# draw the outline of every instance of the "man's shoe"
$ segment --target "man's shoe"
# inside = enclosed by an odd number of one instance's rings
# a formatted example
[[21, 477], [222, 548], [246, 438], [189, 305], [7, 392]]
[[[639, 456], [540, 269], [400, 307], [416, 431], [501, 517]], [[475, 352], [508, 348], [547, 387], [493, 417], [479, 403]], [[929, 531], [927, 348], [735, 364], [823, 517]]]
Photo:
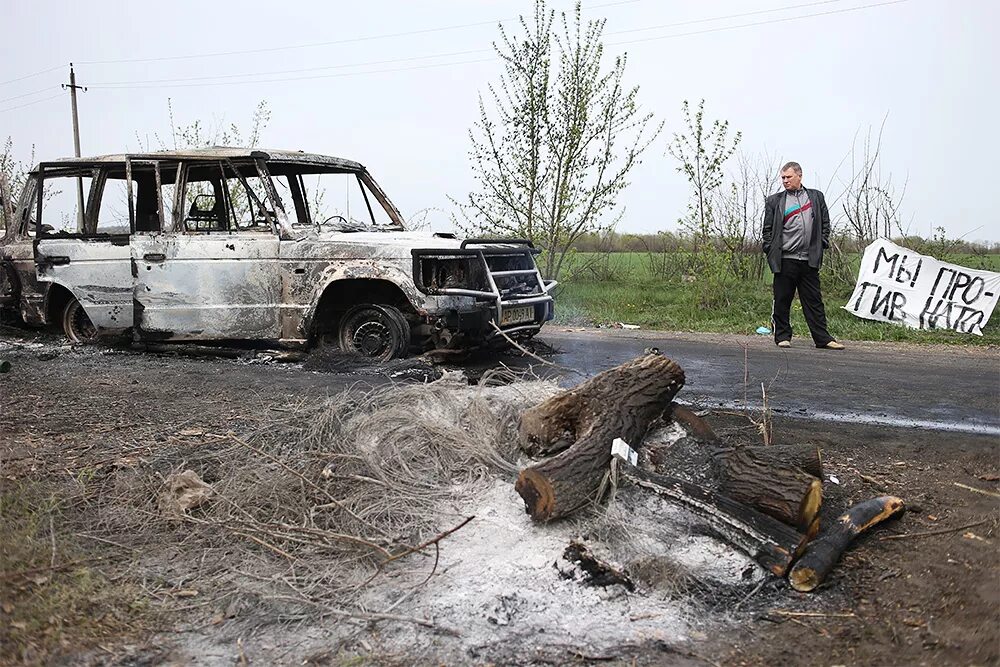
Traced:
[[787, 348], [791, 347], [791, 342], [787, 340], [784, 340], [777, 342], [777, 346], [783, 348]]
[[841, 350], [846, 349], [844, 345], [836, 341], [831, 341], [821, 347], [825, 349], [837, 350]]

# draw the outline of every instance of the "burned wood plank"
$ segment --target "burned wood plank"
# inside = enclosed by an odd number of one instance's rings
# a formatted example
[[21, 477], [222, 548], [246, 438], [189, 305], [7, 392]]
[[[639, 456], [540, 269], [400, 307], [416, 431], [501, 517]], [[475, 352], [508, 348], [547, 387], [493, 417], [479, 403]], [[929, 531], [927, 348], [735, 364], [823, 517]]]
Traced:
[[586, 583], [597, 586], [606, 587], [612, 585], [621, 585], [631, 592], [635, 591], [636, 587], [634, 582], [623, 569], [596, 557], [585, 544], [577, 540], [573, 540], [564, 551], [563, 558], [575, 564], [583, 571], [586, 578]]
[[666, 500], [684, 507], [700, 518], [725, 541], [745, 553], [760, 565], [777, 576], [784, 576], [791, 564], [809, 541], [806, 535], [775, 519], [728, 497], [678, 478], [653, 474], [633, 466], [623, 465], [622, 476], [637, 486], [650, 490]]

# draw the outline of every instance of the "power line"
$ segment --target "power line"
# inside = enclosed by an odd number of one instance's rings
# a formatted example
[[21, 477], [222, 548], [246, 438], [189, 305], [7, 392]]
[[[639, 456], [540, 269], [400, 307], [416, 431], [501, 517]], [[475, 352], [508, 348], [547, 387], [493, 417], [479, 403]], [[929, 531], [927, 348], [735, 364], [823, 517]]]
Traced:
[[[489, 52], [490, 48], [394, 59], [310, 68], [197, 77], [109, 82], [92, 84], [92, 88], [115, 89], [135, 89], [157, 87], [195, 87], [265, 83], [278, 83], [419, 70], [495, 61], [495, 57], [442, 63], [419, 66], [310, 76], [261, 79], [257, 78], [239, 81], [218, 81], [224, 79], [251, 77], [272, 77], [278, 75], [396, 63]], [[851, 12], [902, 3], [908, 0], [890, 0], [885, 2], [782, 18], [778, 18], [730, 26], [722, 26], [703, 30], [608, 43], [613, 46], [670, 39], [800, 20], [808, 18]], [[818, 0], [820, 1], [778, 8], [659, 25], [642, 28], [617, 31], [606, 33], [611, 35], [710, 22], [829, 4], [844, 0]], [[50, 97], [30, 103], [4, 109], [0, 112], [20, 108], [54, 98]], [[591, 7], [593, 8], [631, 3], [640, 0], [627, 0]], [[450, 26], [444, 28], [415, 31], [411, 34], [439, 30], [455, 29], [462, 26]], [[16, 81], [52, 71], [59, 68], [53, 68], [7, 82]], [[0, 102], [16, 99], [47, 90], [42, 89], [34, 92], [5, 99]], [[376, 39], [393, 35], [378, 35], [369, 38]], [[206, 81], [202, 83], [185, 83]]]
[[[281, 51], [296, 50], [369, 41], [463, 29], [473, 27], [506, 23], [520, 19], [519, 17], [499, 19], [392, 33], [377, 34], [338, 40], [253, 49], [145, 58], [109, 60], [76, 61], [80, 64], [97, 65], [171, 61], [276, 52]], [[587, 10], [635, 3], [643, 0], [618, 0], [618, 1], [589, 6]]]
[[[453, 30], [490, 24], [510, 22], [517, 19], [509, 18], [393, 33], [379, 34], [326, 42], [202, 54], [177, 55], [154, 58], [110, 60], [78, 61], [83, 64], [110, 64], [167, 61], [203, 58], [230, 55], [245, 55], [255, 53], [264, 53], [391, 38], [395, 37]], [[112, 86], [151, 83], [163, 83], [291, 74], [359, 66], [377, 65], [487, 52], [491, 49], [478, 49], [451, 53], [321, 67], [227, 75], [129, 81], [99, 82], [94, 86]], [[622, 34], [719, 21], [791, 10], [845, 1], [843, 0], [819, 0], [814, 2], [754, 11], [610, 32], [607, 35]], [[595, 9], [636, 3], [642, 0], [619, 0], [590, 6], [586, 9]], [[0, 83], [2, 85], [41, 75], [62, 68], [58, 66]]]
[[490, 52], [493, 49], [477, 49], [471, 50], [385, 60], [343, 64], [308, 68], [225, 75], [213, 75], [207, 76], [144, 80], [100, 82], [91, 85], [95, 87], [110, 87], [140, 83], [164, 83], [236, 78], [254, 76], [268, 76], [299, 73], [375, 65], [379, 65], [414, 61]]
[[0, 103], [6, 102], [17, 99], [33, 95], [53, 89], [59, 86], [47, 86], [47, 87], [30, 92], [10, 97], [0, 100]]
[[18, 109], [62, 97], [62, 93], [61, 92], [53, 96], [44, 98], [23, 104], [12, 107], [9, 107], [4, 109], [0, 109], [0, 113], [1, 113]]
[[718, 21], [792, 10], [828, 4], [843, 2], [845, 0], [819, 0], [819, 1], [770, 9], [760, 10], [709, 18], [697, 19], [632, 29], [620, 30], [607, 33], [609, 35], [622, 34], [655, 30], [671, 27], [677, 27]]
[[496, 62], [496, 57], [425, 65], [402, 68], [395, 68], [357, 72], [349, 72], [333, 74], [273, 79], [259, 79], [240, 81], [193, 83], [181, 83], [164, 85], [157, 83], [137, 82], [139, 85], [118, 86], [96, 85], [89, 85], [88, 88], [99, 88], [107, 90], [122, 90], [163, 87], [168, 88], [179, 88], [234, 85], [261, 83], [281, 83], [285, 82], [346, 77], [373, 74], [400, 72], [488, 62]]
[[[356, 67], [397, 63], [491, 52], [493, 49], [476, 49], [472, 50], [412, 57], [307, 68], [224, 75], [211, 75], [199, 77], [186, 77], [161, 79], [97, 82], [91, 85], [95, 87], [121, 87], [159, 83], [178, 83], [200, 81], [209, 81], [250, 77], [283, 75]], [[845, 0], [820, 0], [818, 1], [790, 6], [672, 23], [635, 29], [608, 32], [607, 35], [614, 35], [710, 22], [785, 11], [840, 2]]]
[[1, 82], [0, 81], [0, 85], [6, 85], [51, 72], [60, 69], [65, 66], [60, 64], [53, 67], [30, 74], [25, 75], [17, 78]]
[[[106, 87], [153, 83], [172, 83], [192, 81], [206, 81], [220, 79], [233, 79], [258, 76], [276, 76], [282, 74], [297, 74], [352, 67], [363, 67], [371, 65], [385, 65], [393, 63], [470, 55], [474, 53], [489, 53], [493, 49], [474, 49], [466, 51], [457, 51], [450, 53], [440, 53], [423, 56], [416, 56], [338, 65], [332, 65], [285, 70], [273, 70], [265, 72], [248, 72], [241, 74], [227, 74], [193, 77], [183, 77], [168, 79], [147, 79], [127, 81], [100, 81], [92, 85], [95, 87]], [[706, 23], [793, 10], [845, 1], [843, 0], [819, 0], [819, 1], [742, 13], [676, 22], [626, 30], [617, 30], [606, 34], [615, 35]], [[170, 58], [186, 58], [189, 56], [171, 56]], [[609, 5], [624, 4], [622, 1]], [[250, 50], [239, 53], [251, 53]], [[629, 3], [637, 0], [628, 0]], [[608, 5], [596, 5], [600, 7]]]
[[[508, 18], [462, 24], [393, 33], [379, 34], [333, 41], [234, 51], [132, 59], [77, 61], [77, 63], [91, 65], [137, 63], [192, 59], [282, 51], [375, 40], [446, 31], [510, 22], [518, 19]], [[0, 82], [0, 86], [39, 76], [62, 68], [64, 65], [57, 65], [50, 68], [5, 81]], [[617, 0], [587, 7], [588, 10], [637, 3], [643, 0]]]
[[[417, 70], [495, 61], [497, 58], [488, 58], [441, 63], [419, 66], [310, 76], [234, 81], [213, 81], [220, 78], [252, 77], [350, 67], [442, 57], [450, 54], [438, 54], [410, 58], [314, 68], [281, 72], [265, 72], [165, 80], [139, 80], [90, 85], [94, 88], [115, 89], [134, 89], [160, 87], [173, 88], [250, 84], [257, 83], [279, 83], [295, 81], [322, 79]], [[723, 26], [701, 30], [608, 43], [609, 46], [664, 40], [800, 20], [817, 17], [863, 10], [903, 3], [909, 0], [890, 0], [883, 2], [853, 7], [729, 26]], [[799, 5], [794, 8], [819, 5], [842, 0], [822, 0], [818, 2]], [[683, 23], [690, 23], [724, 19], [730, 17], [718, 17]], [[490, 51], [488, 48], [454, 54], [465, 54]], [[194, 83], [184, 83], [188, 81], [201, 81], [205, 79], [214, 79], [210, 82]], [[163, 81], [179, 81], [163, 85]], [[760, 11], [782, 11], [777, 9]], [[632, 31], [620, 31], [612, 34]]]
[[652, 37], [609, 43], [609, 47], [629, 44], [705, 34], [765, 25], [795, 21], [801, 19], [845, 13], [903, 3], [909, 0], [888, 0], [890, 1], [809, 14], [792, 17], [780, 18], [732, 26], [727, 26], [670, 35]]

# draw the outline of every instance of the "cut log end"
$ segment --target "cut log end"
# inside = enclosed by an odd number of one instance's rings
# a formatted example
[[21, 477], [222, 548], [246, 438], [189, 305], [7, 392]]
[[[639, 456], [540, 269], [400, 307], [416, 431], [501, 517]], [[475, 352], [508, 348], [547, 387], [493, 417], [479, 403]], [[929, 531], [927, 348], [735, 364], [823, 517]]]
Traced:
[[789, 581], [795, 590], [806, 592], [813, 591], [821, 584], [840, 558], [844, 551], [856, 536], [881, 522], [902, 512], [905, 505], [900, 498], [892, 496], [883, 496], [860, 503], [838, 518], [824, 535], [809, 544], [805, 552], [789, 573]]
[[781, 577], [785, 575], [793, 556], [787, 549], [774, 545], [766, 545], [753, 557], [759, 564], [776, 576]]
[[794, 567], [789, 574], [789, 581], [794, 589], [801, 592], [809, 592], [816, 589], [822, 581], [815, 569], [808, 567]]
[[817, 519], [822, 503], [822, 482], [818, 479], [811, 482], [803, 498], [799, 508], [797, 527], [801, 530], [808, 532], [808, 531], [818, 519]]
[[[862, 524], [856, 528], [857, 533], [863, 532], [869, 528], [883, 521], [896, 515], [904, 509], [904, 503], [902, 499], [894, 496], [884, 496], [868, 502], [874, 502], [881, 505], [881, 510]], [[840, 518], [842, 520], [847, 519], [853, 513], [849, 513]]]
[[546, 521], [551, 517], [555, 504], [554, 490], [551, 483], [545, 476], [530, 468], [526, 468], [520, 472], [514, 488], [522, 498], [525, 505], [525, 511], [536, 521]]

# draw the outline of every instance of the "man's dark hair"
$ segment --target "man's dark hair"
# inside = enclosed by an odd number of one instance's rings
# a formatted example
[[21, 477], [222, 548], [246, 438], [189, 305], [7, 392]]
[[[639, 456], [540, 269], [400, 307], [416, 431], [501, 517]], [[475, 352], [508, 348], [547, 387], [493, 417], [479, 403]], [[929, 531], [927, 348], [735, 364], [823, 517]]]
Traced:
[[789, 169], [793, 169], [798, 175], [802, 176], [802, 168], [800, 164], [794, 161], [790, 161], [783, 165], [780, 171], [783, 172]]

